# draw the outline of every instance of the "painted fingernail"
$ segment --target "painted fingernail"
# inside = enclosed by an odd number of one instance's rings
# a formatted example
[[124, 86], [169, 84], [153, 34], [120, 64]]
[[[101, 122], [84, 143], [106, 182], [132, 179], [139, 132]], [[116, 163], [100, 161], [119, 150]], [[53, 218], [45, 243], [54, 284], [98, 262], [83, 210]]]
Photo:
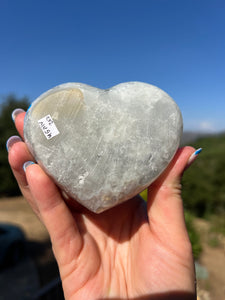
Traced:
[[187, 163], [186, 169], [187, 168], [195, 161], [198, 156], [202, 151], [202, 148], [200, 148], [196, 150], [190, 157]]
[[15, 123], [15, 120], [18, 114], [19, 115], [21, 113], [26, 112], [22, 109], [20, 108], [16, 108], [18, 109], [13, 110], [12, 115], [12, 119]]
[[9, 151], [14, 144], [23, 140], [18, 136], [12, 136], [7, 140], [6, 144], [6, 148], [8, 152], [9, 152]]
[[27, 168], [27, 167], [31, 165], [36, 164], [32, 161], [28, 161], [23, 164], [23, 169], [25, 173]]

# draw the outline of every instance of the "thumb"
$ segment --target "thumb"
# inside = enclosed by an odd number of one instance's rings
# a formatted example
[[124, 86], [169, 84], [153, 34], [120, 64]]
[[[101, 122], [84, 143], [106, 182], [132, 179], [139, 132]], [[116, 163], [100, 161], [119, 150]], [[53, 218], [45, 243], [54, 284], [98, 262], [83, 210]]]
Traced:
[[173, 242], [173, 239], [177, 237], [177, 235], [181, 236], [185, 236], [186, 229], [183, 210], [183, 205], [181, 197], [181, 183], [180, 183], [183, 172], [190, 163], [190, 157], [195, 153], [195, 149], [191, 147], [185, 147], [179, 149], [171, 162], [168, 167], [161, 175], [156, 181], [151, 184], [148, 190], [148, 202], [147, 206], [148, 210], [148, 214], [150, 225], [150, 229], [159, 234], [161, 238], [165, 237], [167, 241], [170, 236], [171, 242]]

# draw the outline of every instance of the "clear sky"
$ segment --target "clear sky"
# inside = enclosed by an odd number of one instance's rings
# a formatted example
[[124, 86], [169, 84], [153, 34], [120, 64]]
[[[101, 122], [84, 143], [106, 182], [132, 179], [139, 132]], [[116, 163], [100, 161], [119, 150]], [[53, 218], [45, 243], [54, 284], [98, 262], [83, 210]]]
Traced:
[[101, 88], [107, 88], [124, 81], [141, 81], [153, 84], [163, 89], [174, 98], [180, 108], [183, 115], [185, 130], [211, 131], [225, 130], [225, 0], [78, 0], [50, 1], [44, 0], [0, 0], [0, 96], [5, 96], [12, 92], [19, 97], [26, 95], [32, 101], [42, 93], [56, 85], [67, 82], [83, 82]]

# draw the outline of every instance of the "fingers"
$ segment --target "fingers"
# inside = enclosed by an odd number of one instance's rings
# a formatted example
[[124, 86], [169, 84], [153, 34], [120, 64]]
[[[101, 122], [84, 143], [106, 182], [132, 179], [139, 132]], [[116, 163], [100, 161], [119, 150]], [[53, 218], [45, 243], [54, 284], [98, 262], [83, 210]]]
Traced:
[[166, 238], [173, 236], [174, 237], [178, 235], [181, 236], [186, 229], [183, 211], [183, 205], [181, 197], [181, 186], [180, 181], [183, 173], [186, 167], [193, 159], [193, 153], [195, 153], [195, 149], [191, 147], [185, 147], [178, 150], [175, 156], [168, 167], [156, 181], [149, 187], [148, 192], [148, 214], [150, 222], [150, 228], [153, 230], [160, 231], [160, 235]]
[[36, 214], [40, 217], [39, 212], [31, 194], [29, 188], [23, 168], [24, 163], [28, 161], [34, 161], [34, 159], [28, 150], [25, 144], [19, 136], [13, 136], [8, 139], [7, 143], [8, 155], [8, 159], [10, 166], [19, 186], [22, 193], [29, 203]]
[[[38, 213], [37, 209], [33, 202], [32, 196], [30, 193], [25, 174], [23, 168], [24, 163], [28, 161], [34, 161], [34, 158], [29, 151], [26, 145], [19, 136], [12, 136], [7, 140], [8, 159], [13, 173], [17, 181], [22, 193], [34, 210], [34, 211]], [[15, 123], [17, 130], [23, 138], [23, 125], [25, 114], [25, 110], [18, 108], [20, 109], [15, 109], [12, 113], [12, 118]]]
[[26, 112], [22, 109], [18, 108], [20, 109], [15, 109], [12, 113], [12, 118], [15, 124], [17, 130], [21, 137], [24, 138], [23, 133], [23, 129], [24, 119]]
[[82, 239], [74, 217], [63, 199], [60, 192], [52, 180], [46, 174], [37, 164], [27, 165], [26, 172], [26, 176], [29, 187], [32, 195], [40, 213], [42, 219], [50, 235], [53, 246], [54, 252], [59, 263], [64, 264], [66, 259], [70, 256], [68, 251], [72, 251], [74, 258], [78, 255], [82, 247]]
[[34, 160], [34, 159], [28, 150], [27, 147], [20, 137], [16, 136], [13, 136], [8, 139], [7, 143], [8, 153], [9, 151], [8, 157], [9, 163], [16, 179], [21, 188], [23, 188], [27, 186], [27, 184], [26, 177], [24, 172], [23, 167], [24, 162]]
[[[7, 142], [8, 151], [9, 151], [8, 157], [11, 168], [23, 194], [33, 209], [43, 222], [45, 225], [50, 235], [53, 245], [54, 251], [56, 256], [65, 256], [66, 259], [68, 253], [65, 250], [65, 245], [74, 244], [73, 254], [79, 253], [80, 249], [82, 246], [82, 240], [74, 218], [62, 197], [61, 194], [56, 186], [53, 182], [37, 164], [30, 162], [35, 161], [25, 144], [20, 137], [16, 136], [10, 138]], [[15, 123], [17, 130], [23, 139], [23, 128], [25, 113], [22, 109], [17, 109], [12, 112], [12, 117]], [[74, 239], [76, 243], [70, 243]], [[64, 258], [59, 258], [60, 262]]]

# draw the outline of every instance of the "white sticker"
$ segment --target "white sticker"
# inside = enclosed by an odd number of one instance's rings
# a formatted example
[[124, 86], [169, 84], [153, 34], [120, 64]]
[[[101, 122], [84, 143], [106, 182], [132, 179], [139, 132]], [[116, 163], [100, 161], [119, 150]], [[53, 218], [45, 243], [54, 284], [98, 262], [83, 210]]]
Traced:
[[44, 134], [47, 139], [50, 139], [59, 134], [59, 132], [55, 124], [50, 115], [46, 115], [46, 116], [39, 120], [38, 123]]

